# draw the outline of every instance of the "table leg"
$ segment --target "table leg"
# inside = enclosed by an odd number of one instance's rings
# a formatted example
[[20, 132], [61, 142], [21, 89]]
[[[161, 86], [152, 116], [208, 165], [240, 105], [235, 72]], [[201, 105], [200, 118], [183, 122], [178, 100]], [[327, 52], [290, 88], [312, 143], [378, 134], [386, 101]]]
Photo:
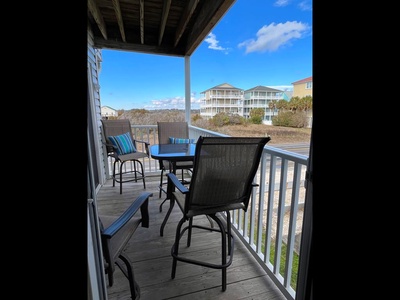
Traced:
[[[165, 217], [161, 225], [160, 230], [160, 236], [164, 236], [163, 235], [164, 228], [169, 217], [171, 213], [175, 203], [175, 200], [173, 196], [172, 195], [173, 190], [174, 192], [174, 187], [172, 183], [168, 177], [167, 188], [167, 196], [165, 200], [163, 201], [169, 200], [170, 201], [170, 205]], [[176, 173], [176, 162], [173, 161], [172, 163], [170, 160], [170, 172], [173, 172], [175, 175]]]
[[164, 228], [171, 212], [174, 206], [175, 200], [172, 198], [168, 199], [170, 200], [170, 205], [165, 217], [161, 225], [160, 230], [160, 236], [164, 236], [163, 235]]

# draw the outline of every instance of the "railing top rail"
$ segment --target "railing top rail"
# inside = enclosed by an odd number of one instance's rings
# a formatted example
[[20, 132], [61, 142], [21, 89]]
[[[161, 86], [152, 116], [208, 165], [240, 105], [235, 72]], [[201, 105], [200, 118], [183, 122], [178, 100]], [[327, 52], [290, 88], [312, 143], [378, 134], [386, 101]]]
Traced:
[[229, 137], [229, 135], [224, 134], [209, 130], [202, 128], [197, 127], [192, 125], [189, 125], [189, 129], [191, 129], [203, 132], [206, 134], [208, 134], [214, 136]]
[[276, 156], [292, 161], [306, 165], [307, 165], [308, 156], [289, 151], [271, 146], [267, 145], [264, 147], [264, 151], [265, 151], [272, 155]]

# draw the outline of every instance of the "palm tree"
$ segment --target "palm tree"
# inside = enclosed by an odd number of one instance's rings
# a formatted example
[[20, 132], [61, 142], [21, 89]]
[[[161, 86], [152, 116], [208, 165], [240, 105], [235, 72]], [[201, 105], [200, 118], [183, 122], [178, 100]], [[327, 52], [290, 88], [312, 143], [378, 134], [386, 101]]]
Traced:
[[273, 114], [274, 117], [274, 114], [276, 107], [277, 100], [271, 100], [268, 105], [270, 110], [272, 110]]

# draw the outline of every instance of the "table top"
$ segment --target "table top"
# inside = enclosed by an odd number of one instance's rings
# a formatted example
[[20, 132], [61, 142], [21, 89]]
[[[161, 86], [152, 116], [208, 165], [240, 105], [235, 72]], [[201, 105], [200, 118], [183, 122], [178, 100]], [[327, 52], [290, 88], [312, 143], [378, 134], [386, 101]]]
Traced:
[[196, 148], [196, 144], [157, 144], [150, 146], [150, 153], [152, 158], [157, 159], [176, 160], [176, 161], [193, 160]]

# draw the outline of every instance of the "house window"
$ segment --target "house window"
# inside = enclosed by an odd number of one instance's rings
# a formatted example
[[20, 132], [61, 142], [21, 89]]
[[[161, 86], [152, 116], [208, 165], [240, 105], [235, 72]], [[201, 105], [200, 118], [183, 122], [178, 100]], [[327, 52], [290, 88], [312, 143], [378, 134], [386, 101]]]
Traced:
[[307, 82], [306, 85], [306, 89], [312, 89], [312, 82]]

